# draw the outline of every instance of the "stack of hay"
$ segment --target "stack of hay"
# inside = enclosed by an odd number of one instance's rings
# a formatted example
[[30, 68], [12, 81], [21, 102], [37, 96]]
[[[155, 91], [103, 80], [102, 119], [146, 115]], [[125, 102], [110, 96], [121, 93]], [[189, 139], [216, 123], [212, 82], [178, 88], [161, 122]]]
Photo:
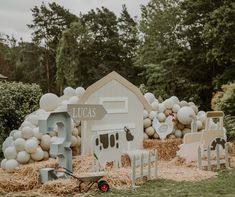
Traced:
[[[179, 100], [176, 96], [173, 96], [167, 99], [161, 103], [158, 101], [152, 93], [146, 93], [144, 96], [148, 102], [149, 102], [152, 107], [152, 111], [148, 113], [145, 109], [143, 113], [144, 123], [144, 133], [145, 139], [159, 139], [159, 136], [154, 128], [153, 129], [152, 122], [155, 117], [156, 117], [160, 123], [164, 123], [167, 117], [170, 115], [174, 116], [174, 122], [173, 120], [174, 127], [173, 132], [167, 136], [167, 138], [172, 139], [177, 138], [181, 138], [187, 133], [191, 132], [191, 128], [192, 116], [196, 116], [197, 121], [196, 119], [197, 130], [200, 131], [205, 128], [206, 113], [203, 111], [198, 111], [198, 107], [192, 102], [180, 101]], [[211, 127], [215, 126], [213, 122], [211, 122]]]
[[[18, 130], [12, 130], [8, 138], [4, 141], [2, 149], [5, 157], [1, 163], [1, 168], [6, 170], [10, 172], [14, 171], [20, 164], [32, 163], [36, 161], [48, 160], [50, 156], [51, 157], [55, 157], [52, 155], [50, 155], [50, 144], [56, 141], [58, 134], [58, 129], [56, 125], [52, 132], [48, 132], [48, 134], [43, 134], [39, 132], [38, 120], [43, 117], [49, 112], [58, 111], [67, 111], [67, 104], [77, 104], [80, 98], [85, 92], [84, 88], [80, 87], [76, 89], [70, 87], [64, 88], [64, 95], [59, 98], [54, 94], [49, 93], [42, 96], [40, 100], [40, 109], [27, 116], [22, 124]], [[81, 142], [81, 125], [72, 122], [72, 129], [71, 148], [77, 151], [79, 149]]]

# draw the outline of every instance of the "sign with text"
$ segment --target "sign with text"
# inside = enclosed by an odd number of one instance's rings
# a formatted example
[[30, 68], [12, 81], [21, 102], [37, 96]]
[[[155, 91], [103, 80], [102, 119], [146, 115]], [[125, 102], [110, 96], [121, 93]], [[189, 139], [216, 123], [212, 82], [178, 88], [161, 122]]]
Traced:
[[100, 120], [104, 117], [107, 112], [103, 106], [104, 105], [88, 104], [69, 104], [68, 107], [68, 112], [71, 117], [72, 118], [76, 121], [85, 120]]

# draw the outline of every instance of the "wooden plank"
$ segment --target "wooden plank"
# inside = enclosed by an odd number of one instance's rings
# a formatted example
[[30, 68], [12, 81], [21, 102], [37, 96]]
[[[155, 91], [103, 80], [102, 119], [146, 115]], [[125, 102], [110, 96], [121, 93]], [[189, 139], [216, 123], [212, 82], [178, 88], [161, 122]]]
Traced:
[[151, 164], [150, 160], [151, 154], [149, 151], [148, 157], [148, 161], [149, 159], [148, 164], [148, 178], [149, 180], [151, 175], [150, 174]]
[[198, 150], [198, 167], [201, 171], [202, 167], [202, 163], [201, 152], [201, 148], [199, 145]]
[[155, 172], [154, 173], [156, 179], [158, 175], [158, 153], [156, 149], [154, 150], [155, 158]]
[[225, 146], [225, 159], [226, 163], [225, 164], [226, 168], [229, 168], [228, 153], [228, 143], [226, 143]]
[[136, 166], [135, 163], [136, 163], [135, 159], [136, 161], [135, 156], [134, 154], [131, 164], [132, 162], [132, 187], [134, 190], [136, 175]]
[[219, 146], [217, 143], [216, 148], [216, 155], [217, 165], [217, 169], [220, 169], [220, 157]]
[[224, 116], [224, 112], [222, 111], [208, 111], [210, 112], [206, 112], [208, 113], [206, 114], [208, 118], [216, 118], [223, 117]]
[[207, 153], [208, 167], [209, 172], [211, 169], [211, 157], [210, 159], [211, 155], [210, 153], [211, 149], [209, 144], [207, 148]]
[[141, 169], [141, 178], [143, 178], [143, 168], [144, 164], [143, 160], [144, 158], [144, 154], [142, 152], [141, 157], [141, 167], [140, 165]]

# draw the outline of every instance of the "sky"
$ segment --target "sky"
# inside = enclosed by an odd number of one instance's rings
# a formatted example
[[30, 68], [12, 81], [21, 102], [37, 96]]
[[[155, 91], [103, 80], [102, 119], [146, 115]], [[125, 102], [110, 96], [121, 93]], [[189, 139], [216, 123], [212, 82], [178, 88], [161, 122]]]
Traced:
[[[31, 33], [27, 25], [32, 23], [32, 14], [31, 10], [34, 6], [39, 5], [43, 2], [48, 3], [54, 2], [51, 0], [0, 0], [0, 32], [11, 36], [12, 35], [17, 39], [21, 38], [25, 41], [31, 41]], [[140, 5], [146, 5], [150, 0], [53, 0], [58, 4], [70, 10], [70, 12], [74, 14], [79, 15], [80, 12], [85, 13], [92, 9], [103, 6], [111, 10], [117, 15], [119, 15], [123, 4], [126, 4], [128, 10], [131, 15], [134, 16], [140, 17]]]

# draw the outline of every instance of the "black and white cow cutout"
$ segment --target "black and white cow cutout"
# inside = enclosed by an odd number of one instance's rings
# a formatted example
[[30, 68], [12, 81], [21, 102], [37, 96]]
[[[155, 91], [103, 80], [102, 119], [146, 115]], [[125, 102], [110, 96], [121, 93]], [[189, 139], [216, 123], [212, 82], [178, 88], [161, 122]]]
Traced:
[[104, 168], [107, 162], [113, 162], [115, 167], [120, 167], [121, 165], [121, 156], [123, 152], [123, 151], [127, 150], [128, 146], [128, 142], [129, 143], [134, 140], [134, 137], [131, 132], [130, 129], [125, 126], [123, 130], [109, 131], [105, 132], [107, 133], [102, 132], [102, 134], [97, 133], [93, 138], [93, 152], [96, 158], [95, 165], [95, 167], [102, 166], [102, 168]]

